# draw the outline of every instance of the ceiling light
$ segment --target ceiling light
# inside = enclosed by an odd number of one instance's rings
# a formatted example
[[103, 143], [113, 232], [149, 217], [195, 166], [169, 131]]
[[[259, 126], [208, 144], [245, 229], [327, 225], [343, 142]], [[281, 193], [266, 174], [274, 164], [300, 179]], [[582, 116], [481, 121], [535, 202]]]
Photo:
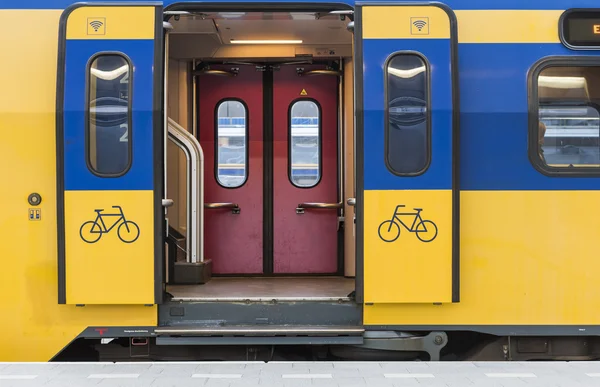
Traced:
[[304, 41], [300, 40], [244, 40], [232, 39], [231, 38], [230, 43], [235, 44], [300, 44]]

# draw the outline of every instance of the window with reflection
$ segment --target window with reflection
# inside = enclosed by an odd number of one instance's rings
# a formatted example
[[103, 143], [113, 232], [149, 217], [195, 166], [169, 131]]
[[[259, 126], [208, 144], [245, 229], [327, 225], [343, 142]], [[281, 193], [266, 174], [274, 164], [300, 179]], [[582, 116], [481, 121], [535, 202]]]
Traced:
[[219, 184], [224, 187], [229, 188], [236, 188], [242, 186], [245, 182], [247, 177], [248, 149], [248, 118], [246, 106], [241, 102], [237, 100], [225, 100], [217, 105], [217, 127], [216, 131], [217, 137], [216, 168], [216, 177]]
[[429, 162], [429, 134], [428, 81], [427, 66], [423, 58], [415, 54], [401, 53], [392, 57], [389, 61], [386, 69], [387, 89], [387, 122], [385, 148], [388, 169], [399, 175], [414, 175], [423, 173]]
[[321, 160], [320, 153], [320, 120], [321, 114], [319, 106], [313, 101], [309, 100], [300, 100], [293, 103], [290, 110], [290, 136], [290, 148], [289, 152], [290, 158], [290, 180], [296, 186], [304, 188], [308, 188], [317, 185], [320, 179], [321, 170], [320, 165]]
[[88, 110], [87, 141], [87, 148], [88, 166], [97, 174], [103, 176], [117, 176], [126, 172], [131, 164], [131, 127], [130, 104], [130, 64], [123, 56], [111, 54], [98, 56], [90, 63], [88, 91], [89, 95]]
[[600, 164], [600, 91], [600, 66], [565, 66], [563, 67], [548, 67], [542, 70], [537, 77], [538, 113], [539, 122], [534, 128], [534, 136], [537, 140], [539, 161], [545, 166], [562, 169], [585, 168], [598, 168]]

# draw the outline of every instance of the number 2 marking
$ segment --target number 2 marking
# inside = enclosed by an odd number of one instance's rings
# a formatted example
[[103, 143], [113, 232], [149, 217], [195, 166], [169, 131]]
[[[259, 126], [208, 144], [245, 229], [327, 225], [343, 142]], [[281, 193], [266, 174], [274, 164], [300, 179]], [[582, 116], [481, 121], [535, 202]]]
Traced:
[[120, 137], [119, 141], [122, 142], [128, 142], [128, 125], [125, 123], [120, 125], [120, 128], [125, 128], [125, 130], [124, 134]]
[[120, 83], [129, 83], [129, 72], [126, 72], [122, 79], [121, 78]]

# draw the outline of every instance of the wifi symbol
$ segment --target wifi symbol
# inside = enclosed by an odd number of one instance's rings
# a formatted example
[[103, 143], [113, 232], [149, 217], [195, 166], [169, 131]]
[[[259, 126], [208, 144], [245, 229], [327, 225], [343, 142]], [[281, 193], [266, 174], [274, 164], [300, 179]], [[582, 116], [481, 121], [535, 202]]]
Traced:
[[421, 20], [417, 20], [413, 22], [413, 24], [420, 32], [427, 23], [425, 21]]
[[89, 23], [92, 28], [93, 28], [95, 32], [98, 32], [98, 29], [103, 26], [103, 23], [101, 21], [95, 20]]

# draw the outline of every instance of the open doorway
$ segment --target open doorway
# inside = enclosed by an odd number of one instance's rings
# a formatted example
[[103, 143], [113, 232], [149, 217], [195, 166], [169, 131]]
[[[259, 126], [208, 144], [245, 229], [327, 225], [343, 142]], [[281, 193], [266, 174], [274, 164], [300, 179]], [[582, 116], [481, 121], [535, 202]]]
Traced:
[[183, 281], [171, 281], [167, 288], [174, 300], [261, 299], [350, 299], [354, 290], [354, 212], [347, 199], [354, 197], [353, 156], [353, 37], [349, 27], [351, 10], [259, 12], [205, 12], [187, 9], [172, 12], [168, 37], [168, 76], [167, 111], [169, 118], [194, 137], [200, 146], [203, 154], [201, 189], [195, 191], [202, 199], [203, 220], [201, 229], [194, 233], [188, 231], [191, 197], [188, 156], [175, 143], [167, 145], [167, 191], [175, 203], [168, 210], [170, 230], [179, 240], [174, 260], [189, 262], [189, 239], [198, 238], [203, 248], [202, 257], [198, 257], [210, 275], [189, 276]]

